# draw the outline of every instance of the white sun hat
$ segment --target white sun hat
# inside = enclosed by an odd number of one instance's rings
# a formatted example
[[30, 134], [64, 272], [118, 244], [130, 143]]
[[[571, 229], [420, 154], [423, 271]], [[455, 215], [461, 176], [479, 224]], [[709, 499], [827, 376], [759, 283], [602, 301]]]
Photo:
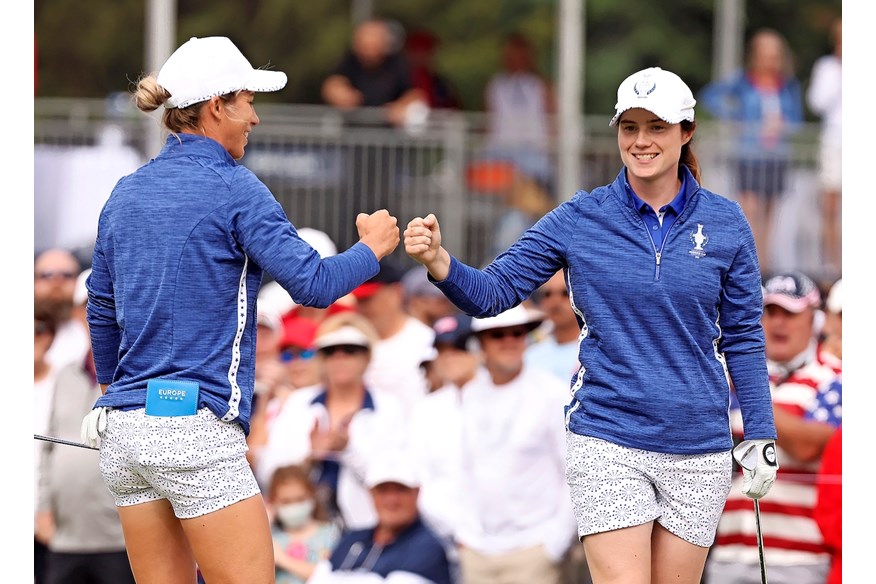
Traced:
[[287, 76], [284, 72], [254, 69], [246, 58], [228, 37], [192, 37], [172, 54], [162, 67], [157, 77], [158, 83], [172, 95], [165, 104], [165, 108], [183, 108], [209, 99], [214, 96], [227, 94], [243, 90], [257, 92], [270, 92], [282, 89], [287, 84]]
[[623, 113], [629, 109], [640, 108], [650, 111], [667, 123], [674, 124], [684, 121], [694, 121], [694, 107], [696, 102], [690, 89], [684, 81], [676, 74], [658, 67], [653, 67], [636, 72], [625, 79], [618, 88], [617, 94], [616, 113], [608, 125], [615, 126]]
[[493, 317], [473, 319], [471, 323], [471, 330], [476, 333], [489, 330], [524, 325], [530, 330], [534, 330], [544, 321], [545, 315], [540, 311], [528, 308], [524, 304], [520, 304]]

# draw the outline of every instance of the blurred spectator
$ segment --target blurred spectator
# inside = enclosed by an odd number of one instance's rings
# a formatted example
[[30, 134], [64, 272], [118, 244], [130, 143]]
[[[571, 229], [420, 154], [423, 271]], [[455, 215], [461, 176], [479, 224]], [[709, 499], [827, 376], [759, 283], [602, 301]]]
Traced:
[[373, 391], [390, 393], [402, 402], [405, 412], [409, 413], [414, 404], [427, 393], [426, 381], [420, 368], [423, 358], [429, 354], [434, 336], [432, 329], [406, 311], [404, 303], [405, 294], [402, 282], [405, 271], [397, 261], [388, 257], [381, 260], [379, 273], [355, 289], [353, 293], [357, 300], [357, 309], [376, 329], [379, 339], [372, 349], [372, 356], [366, 375], [367, 384]]
[[519, 173], [535, 180], [541, 188], [549, 193], [553, 191], [554, 176], [552, 158], [553, 117], [556, 112], [554, 92], [551, 84], [537, 71], [534, 50], [531, 41], [521, 33], [513, 32], [506, 36], [503, 43], [501, 69], [489, 79], [485, 91], [485, 107], [487, 114], [488, 131], [485, 157], [494, 160], [506, 160], [513, 163]]
[[829, 573], [826, 584], [842, 584], [842, 434], [840, 426], [832, 436], [825, 447], [822, 457], [818, 477], [816, 501], [813, 516], [821, 532], [825, 545], [828, 549], [831, 556]]
[[842, 361], [842, 304], [843, 300], [842, 285], [842, 277], [831, 286], [825, 302], [825, 321], [822, 330], [822, 345], [825, 352]]
[[499, 581], [509, 584], [560, 583], [565, 559], [576, 538], [576, 522], [566, 479], [566, 442], [564, 408], [570, 402], [568, 383], [543, 370], [525, 366], [523, 357], [528, 335], [543, 322], [543, 316], [521, 304], [496, 316], [472, 321], [472, 330], [480, 346], [484, 367], [466, 384], [462, 393], [461, 430], [461, 481], [458, 517], [460, 521], [455, 533], [463, 579], [468, 584], [491, 584]]
[[362, 316], [352, 312], [345, 312], [326, 318], [317, 330], [314, 346], [317, 350], [323, 380], [319, 385], [295, 390], [285, 401], [269, 430], [267, 441], [255, 464], [256, 476], [261, 484], [267, 484], [276, 468], [291, 464], [309, 464], [312, 470], [311, 481], [316, 484], [318, 499], [333, 519], [339, 519], [346, 528], [357, 529], [373, 526], [376, 519], [370, 497], [364, 484], [365, 469], [371, 460], [391, 446], [406, 443], [406, 427], [401, 405], [395, 397], [384, 392], [371, 390], [364, 377], [377, 337], [372, 325]]
[[88, 351], [90, 341], [85, 325], [80, 321], [72, 317], [74, 303], [73, 300], [77, 279], [81, 271], [80, 263], [74, 254], [66, 249], [52, 248], [37, 254], [34, 263], [34, 300], [51, 312], [52, 319], [56, 325], [55, 336], [47, 359], [58, 368], [72, 362], [80, 363]]
[[[810, 413], [817, 407], [819, 388], [829, 383], [839, 373], [838, 364], [818, 349], [817, 322], [821, 301], [819, 288], [803, 273], [792, 272], [773, 276], [765, 282], [763, 323], [775, 421], [778, 436], [777, 453], [780, 469], [775, 483], [760, 505], [765, 561], [773, 581], [800, 584], [823, 584], [829, 568], [829, 555], [813, 517], [813, 508], [816, 496], [816, 475], [825, 446], [835, 430], [834, 426], [811, 419]], [[741, 493], [742, 475], [736, 472], [718, 529], [717, 538], [707, 561], [706, 579], [710, 584], [760, 583], [760, 568], [752, 501]], [[731, 418], [734, 437], [741, 441], [743, 428], [738, 408], [734, 408]]]
[[464, 388], [474, 377], [481, 363], [476, 341], [471, 336], [471, 316], [459, 314], [440, 318], [434, 326], [437, 355], [435, 366], [447, 383], [421, 400], [416, 406], [411, 416], [411, 448], [421, 481], [419, 508], [426, 522], [443, 537], [455, 541], [455, 534], [460, 524], [462, 467], [462, 402]]
[[490, 257], [494, 258], [513, 244], [527, 229], [535, 224], [540, 218], [554, 208], [554, 201], [544, 187], [534, 179], [515, 171], [511, 181], [501, 193], [504, 197], [505, 210], [491, 228], [493, 232], [490, 250]]
[[291, 319], [284, 324], [284, 334], [280, 342], [280, 361], [284, 363], [291, 386], [295, 389], [312, 386], [320, 383], [320, 369], [316, 358], [315, 337], [318, 324], [308, 318]]
[[771, 29], [760, 29], [755, 32], [748, 42], [745, 69], [726, 79], [720, 79], [706, 85], [698, 98], [703, 106], [716, 117], [732, 125], [730, 129], [737, 134], [736, 149], [732, 156], [735, 161], [738, 198], [754, 232], [762, 273], [768, 273], [771, 248], [769, 234], [773, 228], [773, 212], [776, 202], [785, 192], [791, 147], [789, 139], [799, 129], [803, 119], [803, 101], [801, 87], [794, 74], [792, 56], [786, 40], [780, 33]]
[[578, 356], [578, 339], [581, 329], [576, 315], [572, 307], [563, 271], [559, 271], [553, 276], [533, 294], [537, 307], [547, 316], [548, 336], [528, 347], [525, 354], [526, 365], [545, 368], [561, 379], [570, 380], [577, 372], [579, 367]]
[[[388, 22], [380, 19], [370, 19], [359, 24], [353, 34], [352, 44], [340, 63], [322, 84], [322, 96], [326, 103], [337, 108], [342, 112], [347, 123], [374, 127], [375, 111], [379, 112], [378, 126], [420, 129], [429, 116], [425, 96], [412, 85], [409, 66], [404, 56], [398, 52], [393, 32]], [[343, 149], [342, 175], [348, 195], [348, 209], [373, 208], [388, 208], [398, 195], [400, 179], [417, 163], [410, 158], [408, 149], [382, 139], [354, 142]]]
[[291, 465], [278, 468], [273, 474], [268, 491], [267, 503], [272, 522], [272, 533], [276, 571], [276, 584], [304, 584], [312, 575], [317, 564], [328, 558], [338, 541], [340, 534], [338, 527], [327, 519], [327, 515], [318, 503], [315, 490], [310, 480], [307, 467]]
[[[101, 474], [98, 451], [59, 445], [52, 442], [39, 442], [43, 449], [40, 459], [38, 502], [36, 507], [38, 531], [46, 536], [49, 549], [45, 582], [49, 584], [134, 584], [134, 579], [126, 550], [124, 537], [114, 499], [106, 488]], [[46, 435], [79, 443], [82, 420], [102, 393], [98, 384], [89, 342], [86, 354], [80, 362], [69, 363], [57, 371]], [[79, 277], [74, 295], [78, 317], [87, 328], [84, 312], [87, 296], [84, 279]]]
[[[34, 434], [48, 435], [57, 368], [46, 358], [54, 339], [56, 327], [51, 306], [35, 298], [34, 310]], [[42, 442], [34, 439], [34, 567], [36, 584], [46, 583], [46, 570], [49, 551], [48, 544], [51, 537], [51, 526], [37, 520], [41, 478], [42, 458], [44, 450]]]
[[[438, 354], [437, 350], [433, 349], [424, 357], [420, 364], [420, 368], [426, 381], [427, 393], [433, 393], [442, 387], [447, 382], [441, 371], [436, 365]], [[423, 401], [419, 400], [418, 404]]]
[[842, 172], [842, 27], [841, 18], [837, 18], [831, 27], [831, 36], [833, 52], [817, 59], [811, 71], [810, 83], [806, 96], [807, 103], [812, 112], [822, 119], [820, 140], [819, 163], [819, 175], [822, 192], [822, 251], [826, 269], [833, 275], [841, 273], [841, 212]]
[[404, 306], [407, 312], [431, 328], [439, 318], [459, 312], [442, 292], [429, 281], [428, 272], [424, 266], [418, 264], [406, 271], [401, 280], [404, 293]]
[[250, 419], [250, 431], [246, 438], [248, 447], [247, 458], [254, 469], [259, 457], [260, 449], [264, 447], [270, 431], [270, 427], [286, 399], [295, 388], [286, 365], [281, 358], [281, 342], [285, 334], [283, 322], [275, 309], [268, 303], [259, 302], [257, 312], [255, 367], [255, 381], [252, 412]]
[[401, 584], [451, 584], [451, 567], [443, 541], [421, 520], [417, 504], [420, 482], [412, 465], [402, 457], [384, 456], [369, 467], [366, 480], [379, 521], [374, 527], [346, 532], [332, 554], [330, 560], [320, 565], [309, 584], [331, 584], [343, 582]]
[[425, 95], [429, 107], [435, 109], [462, 109], [462, 104], [457, 93], [443, 74], [438, 71], [435, 59], [437, 49], [440, 44], [438, 37], [430, 31], [421, 29], [411, 32], [407, 37], [405, 43], [405, 52], [411, 68], [411, 78], [413, 87], [421, 91]]
[[358, 24], [354, 32], [351, 46], [337, 67], [322, 84], [322, 97], [328, 104], [346, 111], [361, 107], [383, 107], [386, 120], [395, 125], [403, 125], [411, 103], [424, 103], [425, 97], [412, 84], [408, 64], [402, 55], [394, 51], [392, 32], [385, 20], [371, 19]]

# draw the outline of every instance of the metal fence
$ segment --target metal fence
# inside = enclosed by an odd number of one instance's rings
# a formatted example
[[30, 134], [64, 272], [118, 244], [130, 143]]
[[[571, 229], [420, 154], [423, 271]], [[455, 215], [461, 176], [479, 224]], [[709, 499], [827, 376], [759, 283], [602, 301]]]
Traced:
[[[445, 246], [462, 260], [475, 265], [483, 265], [546, 211], [574, 193], [555, 193], [553, 169], [554, 152], [526, 152], [527, 161], [544, 158], [543, 172], [532, 180], [518, 170], [490, 142], [486, 115], [475, 112], [434, 112], [402, 128], [384, 124], [381, 110], [364, 110], [346, 114], [332, 108], [312, 105], [258, 104], [261, 124], [251, 135], [243, 162], [270, 188], [295, 226], [324, 230], [342, 250], [356, 242], [355, 215], [386, 207], [404, 226], [411, 217], [433, 212], [440, 218]], [[157, 153], [161, 141], [158, 118], [133, 110], [128, 101], [42, 99], [35, 100], [35, 227], [37, 248], [75, 242], [58, 240], [66, 230], [70, 237], [93, 236], [99, 208], [118, 178]], [[770, 266], [776, 269], [802, 269], [817, 277], [830, 278], [821, 264], [817, 174], [818, 126], [806, 125], [793, 137], [787, 182], [771, 230]], [[704, 186], [732, 198], [737, 197], [733, 153], [738, 142], [732, 128], [701, 120], [695, 147], [702, 166]], [[607, 126], [609, 115], [586, 116], [581, 122], [584, 133], [578, 184], [585, 190], [610, 182], [621, 168], [614, 129]], [[78, 155], [87, 168], [76, 173], [69, 160]], [[125, 152], [124, 164], [112, 165]], [[107, 177], [105, 182], [95, 181], [99, 173]]]

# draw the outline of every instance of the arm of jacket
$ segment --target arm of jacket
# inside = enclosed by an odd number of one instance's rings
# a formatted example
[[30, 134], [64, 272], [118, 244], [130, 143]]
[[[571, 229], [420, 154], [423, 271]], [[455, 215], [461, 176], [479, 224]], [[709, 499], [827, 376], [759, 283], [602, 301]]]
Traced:
[[728, 369], [740, 406], [746, 439], [773, 439], [777, 438], [773, 414], [765, 352], [765, 341], [761, 322], [763, 306], [761, 279], [753, 233], [738, 203], [734, 203], [739, 227], [740, 244], [724, 282], [719, 309], [722, 338], [720, 349], [725, 356]]
[[279, 203], [264, 184], [245, 168], [241, 167], [232, 186], [235, 193], [235, 202], [229, 209], [229, 225], [233, 238], [240, 244], [247, 256], [273, 276], [298, 304], [323, 308], [327, 307], [379, 271], [379, 263], [371, 250], [365, 244], [357, 243], [341, 253], [324, 259], [306, 242], [300, 237]]
[[575, 211], [576, 200], [572, 198], [544, 216], [521, 236], [510, 248], [501, 254], [484, 269], [479, 270], [463, 263], [453, 256], [447, 278], [434, 284], [463, 312], [478, 318], [494, 316], [521, 303], [561, 268], [566, 266], [565, 258], [569, 232], [576, 228], [577, 218]]

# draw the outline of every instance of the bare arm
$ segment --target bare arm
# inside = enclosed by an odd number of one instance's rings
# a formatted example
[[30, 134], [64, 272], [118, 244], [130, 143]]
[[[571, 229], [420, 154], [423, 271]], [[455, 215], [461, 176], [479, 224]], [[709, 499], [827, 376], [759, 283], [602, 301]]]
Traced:
[[329, 104], [342, 109], [351, 109], [357, 107], [362, 104], [363, 98], [361, 92], [354, 88], [346, 76], [335, 74], [328, 77], [323, 83], [321, 90], [322, 98]]
[[774, 404], [774, 417], [778, 438], [778, 445], [796, 459], [805, 462], [815, 461], [820, 457], [828, 441], [835, 431], [833, 426], [820, 422], [803, 419]]

